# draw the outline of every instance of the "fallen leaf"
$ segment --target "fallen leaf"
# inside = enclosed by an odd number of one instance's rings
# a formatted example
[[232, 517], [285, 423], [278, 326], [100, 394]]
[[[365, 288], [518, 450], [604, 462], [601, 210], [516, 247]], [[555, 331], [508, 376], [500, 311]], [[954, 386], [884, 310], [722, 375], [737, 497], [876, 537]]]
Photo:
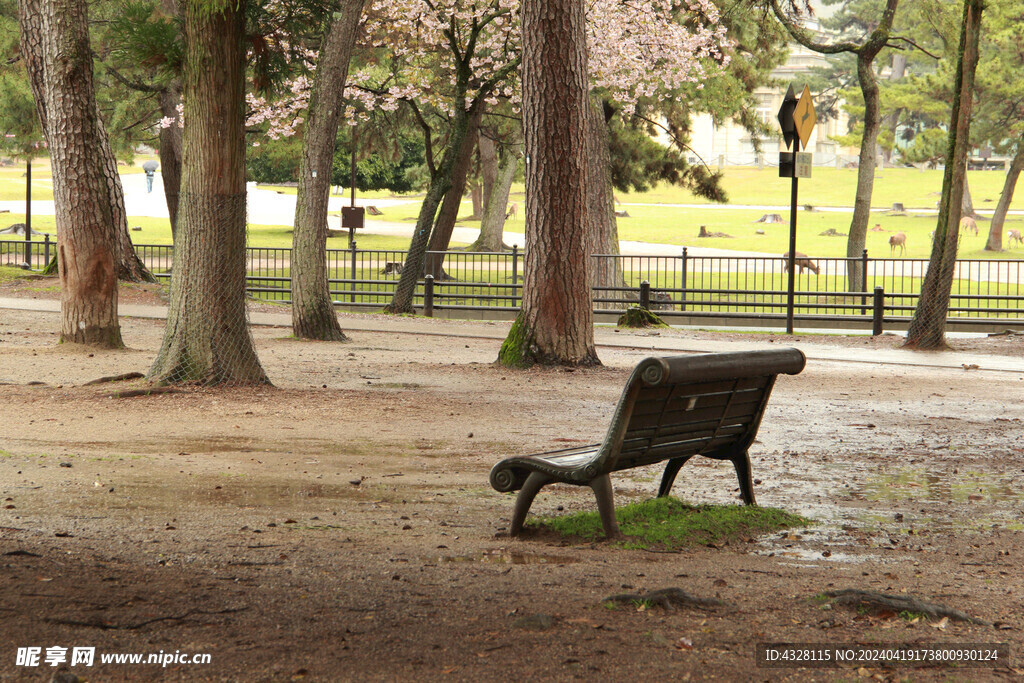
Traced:
[[944, 617], [939, 621], [929, 625], [933, 628], [940, 630], [945, 630], [949, 622], [949, 617]]
[[682, 650], [692, 650], [694, 646], [692, 640], [686, 637], [680, 637], [675, 643], [675, 648]]

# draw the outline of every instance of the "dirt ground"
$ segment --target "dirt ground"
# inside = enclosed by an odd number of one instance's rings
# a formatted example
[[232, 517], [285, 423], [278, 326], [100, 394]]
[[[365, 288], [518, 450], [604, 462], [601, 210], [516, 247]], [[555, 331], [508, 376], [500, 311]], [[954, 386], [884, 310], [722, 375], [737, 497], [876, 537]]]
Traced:
[[[1021, 658], [1024, 539], [1024, 377], [1022, 373], [812, 361], [800, 376], [780, 378], [752, 454], [758, 502], [813, 517], [808, 529], [675, 553], [624, 549], [614, 544], [505, 537], [514, 498], [490, 489], [487, 472], [501, 457], [599, 440], [630, 368], [649, 352], [650, 339], [636, 334], [637, 348], [599, 346], [603, 369], [513, 371], [493, 367], [499, 341], [440, 336], [460, 322], [422, 321], [424, 334], [355, 331], [347, 344], [298, 342], [286, 327], [253, 329], [273, 389], [183, 389], [180, 393], [110, 399], [116, 384], [82, 385], [101, 376], [148, 369], [162, 338], [162, 321], [124, 319], [125, 352], [106, 352], [57, 347], [58, 315], [0, 309], [0, 617], [0, 680], [49, 680], [56, 670], [69, 670], [84, 680], [573, 680], [1019, 680], [1024, 671]], [[758, 668], [753, 652], [757, 643], [1009, 643], [1011, 656], [988, 668], [883, 668], [867, 662], [836, 668]], [[812, 596], [844, 587], [916, 595], [990, 622], [990, 626], [825, 609]], [[738, 494], [730, 464], [696, 459], [681, 472], [673, 494], [690, 502], [737, 502]], [[726, 601], [715, 609], [607, 609], [605, 596], [670, 587]], [[96, 647], [94, 666], [18, 666], [17, 651], [23, 648]], [[552, 486], [539, 495], [534, 512], [553, 514], [595, 507], [589, 490]], [[100, 653], [209, 653], [209, 664], [100, 664]], [[618, 505], [652, 497], [660, 472], [652, 468], [613, 477]], [[972, 351], [1021, 355], [1021, 341], [999, 338], [962, 343]], [[798, 342], [893, 345], [895, 340], [813, 338]], [[731, 335], [678, 332], [683, 338], [729, 340]]]

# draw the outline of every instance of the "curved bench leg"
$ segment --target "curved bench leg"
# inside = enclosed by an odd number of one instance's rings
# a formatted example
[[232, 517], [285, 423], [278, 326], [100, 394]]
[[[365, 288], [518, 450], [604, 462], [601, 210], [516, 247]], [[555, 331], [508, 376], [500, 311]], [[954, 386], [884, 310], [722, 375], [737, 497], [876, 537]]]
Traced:
[[532, 472], [525, 481], [517, 497], [514, 508], [510, 531], [510, 536], [516, 536], [520, 534], [527, 514], [536, 495], [543, 486], [552, 481], [552, 477], [536, 472]]
[[743, 500], [746, 505], [756, 505], [756, 500], [754, 495], [750, 461], [748, 453], [745, 451], [735, 455], [731, 459], [737, 473], [741, 493]]
[[664, 497], [668, 495], [674, 483], [676, 477], [680, 469], [688, 460], [692, 456], [685, 456], [670, 459], [665, 469], [658, 493], [658, 497]]
[[589, 485], [594, 492], [597, 502], [599, 512], [606, 538], [611, 539], [621, 538], [621, 534], [616, 519], [610, 475], [606, 474], [590, 481]]

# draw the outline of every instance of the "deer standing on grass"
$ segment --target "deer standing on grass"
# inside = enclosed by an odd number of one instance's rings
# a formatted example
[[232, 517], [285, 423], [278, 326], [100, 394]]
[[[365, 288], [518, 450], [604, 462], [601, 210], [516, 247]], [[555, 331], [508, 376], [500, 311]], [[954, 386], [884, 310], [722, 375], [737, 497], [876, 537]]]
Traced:
[[505, 217], [507, 221], [510, 217], [516, 220], [518, 211], [518, 203], [513, 202], [509, 207]]
[[968, 232], [972, 232], [976, 237], [979, 233], [978, 227], [975, 220], [968, 216], [966, 216], [961, 219], [960, 226], [961, 231], [965, 233]]
[[[795, 258], [794, 263], [795, 267], [799, 269], [799, 273], [802, 274], [805, 268], [811, 271], [815, 274], [819, 274], [819, 268], [807, 255], [800, 252], [794, 252]], [[788, 272], [788, 266], [789, 252], [787, 252], [782, 255], [785, 260], [784, 265], [783, 272]]]
[[1018, 244], [1024, 244], [1024, 240], [1021, 235], [1020, 231], [1014, 229], [1008, 231], [1008, 248], [1012, 247], [1015, 242]]
[[890, 236], [889, 240], [891, 256], [893, 255], [897, 247], [901, 250], [901, 256], [905, 253], [906, 235], [904, 232], [899, 232], [894, 235]]

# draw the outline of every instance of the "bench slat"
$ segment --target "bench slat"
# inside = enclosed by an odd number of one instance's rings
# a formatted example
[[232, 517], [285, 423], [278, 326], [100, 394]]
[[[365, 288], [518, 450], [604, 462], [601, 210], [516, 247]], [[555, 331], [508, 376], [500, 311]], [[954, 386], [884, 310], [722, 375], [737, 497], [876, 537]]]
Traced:
[[660, 427], [670, 427], [674, 425], [700, 424], [709, 421], [717, 422], [723, 419], [728, 420], [732, 418], [746, 416], [756, 413], [760, 408], [763, 402], [763, 394], [752, 401], [746, 400], [740, 403], [735, 402], [727, 407], [723, 406], [716, 406], [696, 408], [692, 410], [671, 410], [662, 414], [634, 415], [630, 421], [626, 434], [626, 438], [630, 438], [634, 432]]

